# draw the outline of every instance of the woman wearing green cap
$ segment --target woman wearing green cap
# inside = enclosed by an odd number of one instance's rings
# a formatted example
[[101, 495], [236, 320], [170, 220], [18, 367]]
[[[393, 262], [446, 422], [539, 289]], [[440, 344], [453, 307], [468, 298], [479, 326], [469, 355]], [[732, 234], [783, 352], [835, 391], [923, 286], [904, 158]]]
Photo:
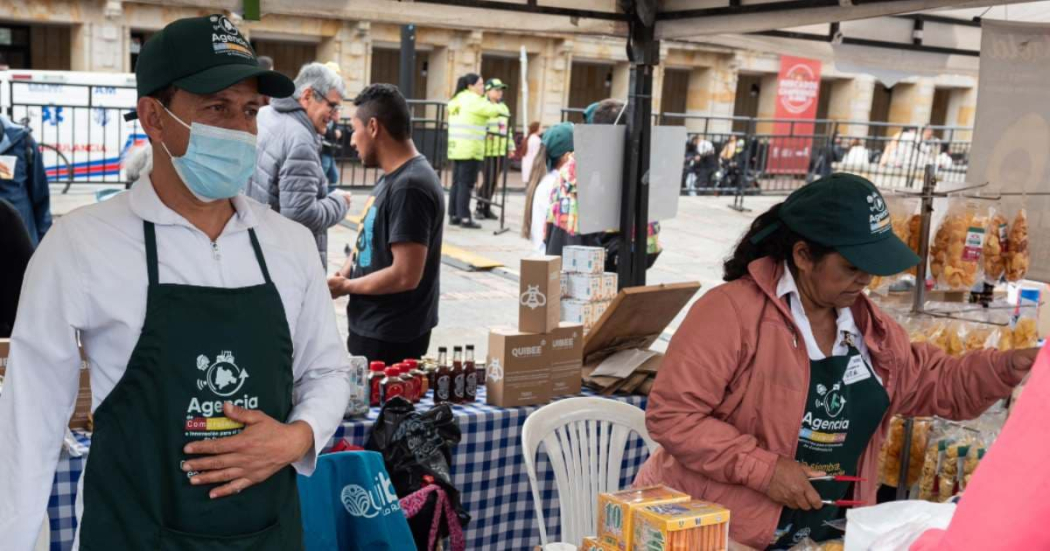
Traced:
[[541, 255], [546, 254], [547, 228], [547, 221], [552, 205], [552, 196], [562, 180], [561, 172], [571, 160], [574, 148], [573, 139], [573, 123], [565, 122], [551, 127], [544, 133], [533, 164], [526, 192], [526, 201], [522, 234], [532, 242], [534, 251]]
[[[836, 499], [875, 504], [877, 458], [893, 414], [971, 419], [1011, 392], [1031, 368], [1037, 350], [981, 351], [955, 358], [928, 344], [910, 344], [907, 332], [862, 293], [873, 277], [897, 274], [919, 263], [919, 258], [892, 233], [884, 199], [871, 182], [851, 174], [834, 174], [802, 188], [757, 218], [723, 266], [726, 283], [707, 292], [693, 307], [672, 340], [648, 401], [647, 429], [662, 447], [644, 464], [635, 484], [667, 484], [698, 498], [720, 503], [732, 510], [731, 539], [754, 548], [786, 549], [806, 537], [819, 541], [839, 536], [824, 523], [844, 515]], [[810, 479], [824, 476], [860, 476], [857, 483]]]

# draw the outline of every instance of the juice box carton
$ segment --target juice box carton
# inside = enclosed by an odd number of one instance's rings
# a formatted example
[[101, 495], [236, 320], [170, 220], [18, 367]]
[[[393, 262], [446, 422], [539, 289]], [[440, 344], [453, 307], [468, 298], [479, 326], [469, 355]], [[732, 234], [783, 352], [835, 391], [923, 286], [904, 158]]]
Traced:
[[646, 548], [632, 547], [632, 525], [635, 511], [644, 506], [682, 502], [686, 502], [690, 499], [688, 495], [664, 486], [651, 486], [642, 488], [629, 489], [614, 493], [599, 494], [598, 504], [598, 541], [609, 549], [617, 551], [645, 550]]
[[684, 502], [656, 504], [647, 504], [635, 510], [632, 527], [633, 532], [632, 541], [634, 550], [657, 551], [685, 549], [692, 551], [725, 551], [728, 547], [728, 540], [730, 511], [720, 505], [703, 501], [693, 500]]

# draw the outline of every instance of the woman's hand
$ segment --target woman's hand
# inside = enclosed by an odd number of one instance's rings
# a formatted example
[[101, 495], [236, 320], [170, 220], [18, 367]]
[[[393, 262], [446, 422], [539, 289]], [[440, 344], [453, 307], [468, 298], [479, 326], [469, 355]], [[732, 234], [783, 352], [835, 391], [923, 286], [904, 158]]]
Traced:
[[1039, 348], [1029, 348], [1025, 349], [1018, 349], [1011, 352], [1011, 366], [1013, 370], [1027, 373], [1032, 367], [1041, 349]]
[[806, 511], [821, 509], [823, 505], [821, 498], [810, 482], [809, 478], [824, 476], [826, 473], [809, 470], [798, 462], [782, 457], [778, 457], [773, 477], [766, 492], [767, 496], [774, 501], [789, 508]]

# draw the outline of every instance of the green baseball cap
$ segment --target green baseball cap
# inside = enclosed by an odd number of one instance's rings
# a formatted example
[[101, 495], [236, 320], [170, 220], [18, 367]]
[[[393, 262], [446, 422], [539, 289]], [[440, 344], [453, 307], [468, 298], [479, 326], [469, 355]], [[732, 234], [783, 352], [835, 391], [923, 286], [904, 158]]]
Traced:
[[210, 94], [220, 91], [248, 78], [257, 78], [259, 93], [276, 98], [290, 97], [295, 87], [291, 79], [280, 73], [260, 67], [254, 51], [248, 41], [228, 18], [219, 13], [208, 16], [176, 20], [154, 35], [143, 45], [135, 67], [138, 97], [144, 97], [170, 85], [195, 94]]
[[487, 81], [485, 85], [485, 89], [486, 91], [494, 89], [506, 89], [507, 85], [503, 83], [500, 79], [496, 78], [492, 78]]
[[[898, 274], [920, 263], [920, 258], [892, 232], [890, 216], [883, 196], [872, 183], [863, 177], [846, 173], [836, 173], [815, 181], [793, 192], [780, 207], [779, 216], [781, 222], [791, 230], [809, 240], [832, 248], [860, 270], [873, 275], [884, 276]], [[760, 232], [753, 240], [757, 242], [774, 232], [780, 224], [773, 224]]]

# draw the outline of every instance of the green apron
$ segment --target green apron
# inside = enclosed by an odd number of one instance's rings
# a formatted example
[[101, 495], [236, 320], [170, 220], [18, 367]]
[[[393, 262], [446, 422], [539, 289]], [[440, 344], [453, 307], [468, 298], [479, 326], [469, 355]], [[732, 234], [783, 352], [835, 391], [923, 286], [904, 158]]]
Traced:
[[[856, 476], [857, 464], [889, 408], [890, 400], [884, 388], [854, 345], [851, 333], [842, 332], [842, 336], [848, 349], [847, 355], [827, 357], [810, 363], [810, 385], [795, 458], [800, 463], [812, 470], [825, 472], [829, 475]], [[824, 523], [840, 517], [845, 513], [834, 505], [826, 505], [818, 511], [804, 511], [784, 508], [775, 535], [774, 549], [790, 548], [807, 536], [818, 543], [842, 534]], [[813, 481], [813, 485], [823, 500], [843, 500], [852, 486], [850, 482]]]
[[233, 289], [159, 283], [154, 224], [146, 222], [144, 229], [149, 282], [146, 314], [141, 333], [121, 380], [94, 412], [95, 430], [85, 473], [79, 549], [84, 551], [141, 550], [180, 551], [281, 551], [302, 549], [302, 532], [295, 471], [289, 466], [238, 494], [213, 500], [207, 494], [215, 485], [193, 486], [180, 464], [187, 458], [182, 449], [188, 442], [233, 436], [243, 428], [222, 414], [223, 401], [258, 410], [282, 422], [292, 410], [292, 342], [279, 292], [270, 277], [256, 234], [250, 229], [250, 238], [265, 284]]

